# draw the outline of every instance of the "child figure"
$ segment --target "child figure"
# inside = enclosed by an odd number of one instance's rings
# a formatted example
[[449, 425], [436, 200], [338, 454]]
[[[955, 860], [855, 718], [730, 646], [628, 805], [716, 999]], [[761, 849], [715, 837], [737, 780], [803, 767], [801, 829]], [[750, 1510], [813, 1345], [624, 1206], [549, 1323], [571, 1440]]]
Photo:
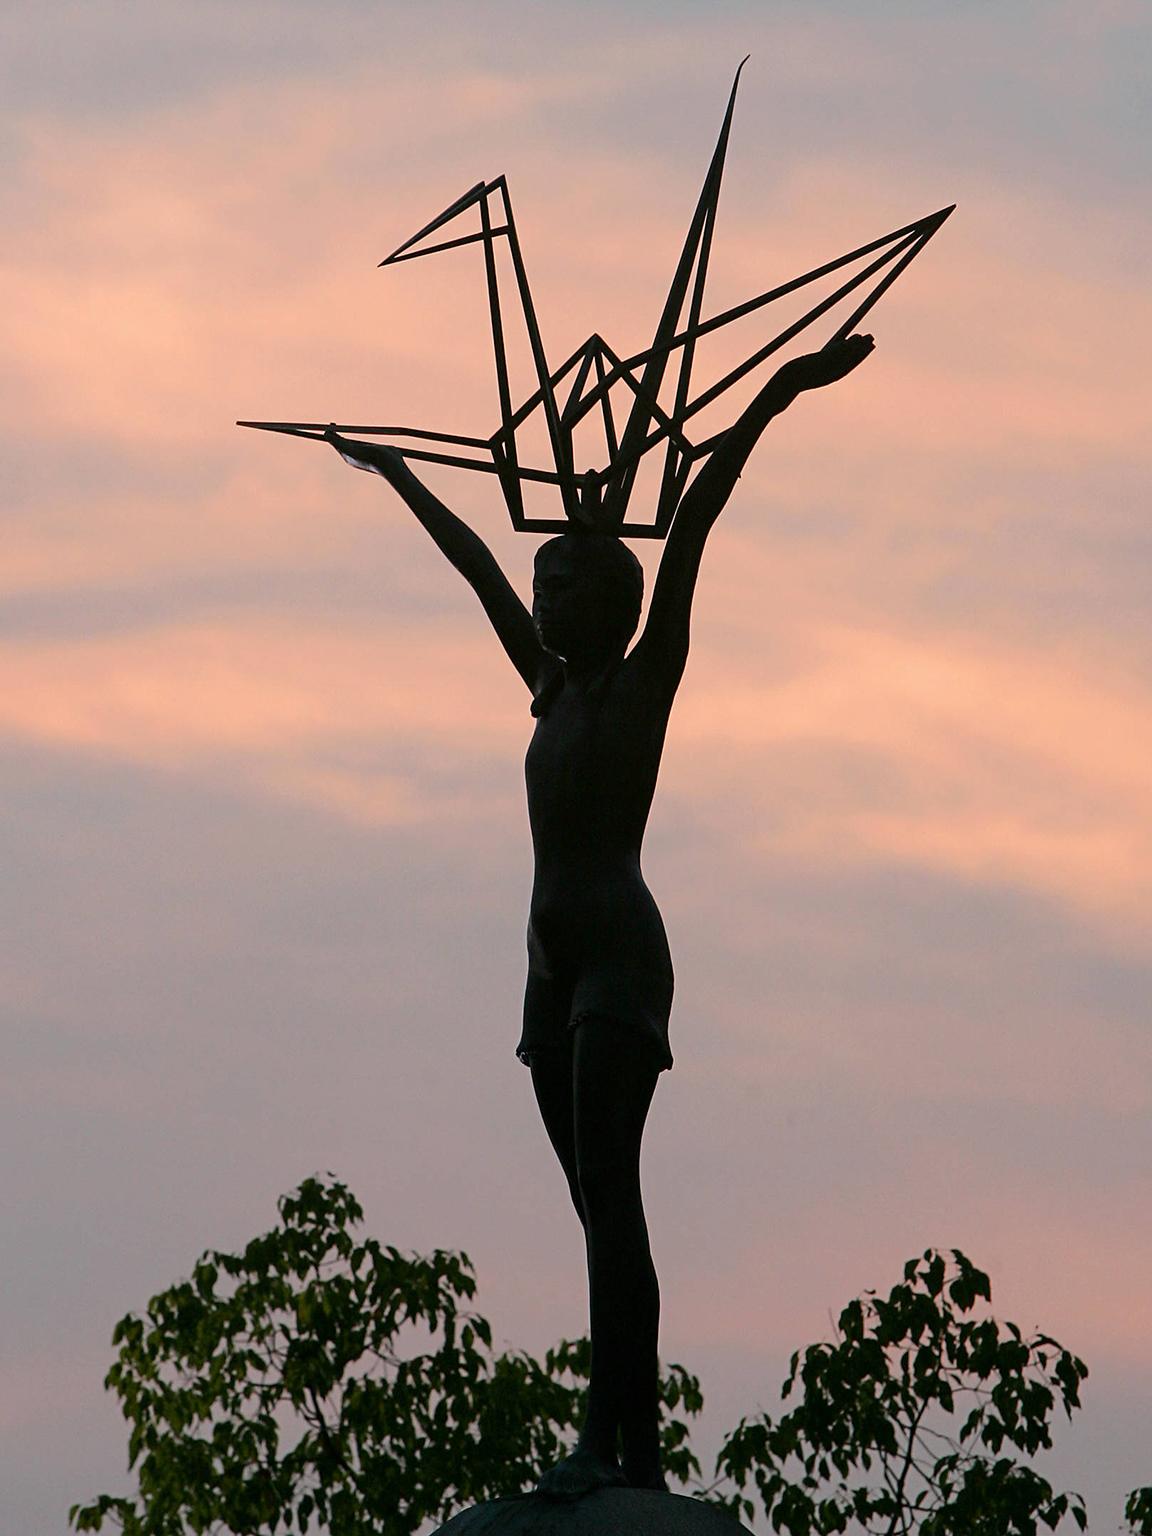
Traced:
[[[642, 636], [628, 652], [641, 612], [643, 578], [640, 563], [618, 537], [580, 525], [539, 547], [529, 613], [481, 538], [432, 494], [392, 448], [326, 436], [348, 461], [383, 475], [476, 593], [505, 651], [531, 693], [536, 724], [526, 758], [527, 796], [535, 865], [528, 929], [528, 972], [519, 1056], [530, 1068], [535, 1097], [585, 1234], [589, 1274], [591, 1361], [588, 1412], [574, 1452], [545, 1474], [538, 1489], [551, 1497], [572, 1498], [605, 1485], [665, 1489], [660, 1463], [657, 1353], [659, 1294], [642, 1204], [639, 1167], [642, 1133], [659, 1074], [673, 1064], [667, 1036], [674, 976], [663, 921], [641, 872], [640, 853], [672, 704], [687, 660], [692, 599], [704, 544], [763, 429], [803, 391], [837, 381], [858, 366], [874, 348], [871, 336], [855, 335], [783, 365], [722, 438], [681, 499], [666, 542]], [[594, 505], [600, 486], [586, 475], [581, 492]]]

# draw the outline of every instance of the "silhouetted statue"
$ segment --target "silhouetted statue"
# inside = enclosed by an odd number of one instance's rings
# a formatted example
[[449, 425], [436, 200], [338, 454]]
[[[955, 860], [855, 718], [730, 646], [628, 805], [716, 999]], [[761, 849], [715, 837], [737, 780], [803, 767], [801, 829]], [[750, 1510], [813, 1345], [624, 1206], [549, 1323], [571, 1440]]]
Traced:
[[[657, 1392], [658, 1291], [641, 1201], [639, 1161], [643, 1128], [659, 1073], [673, 1064], [667, 1037], [674, 978], [661, 914], [641, 875], [640, 853], [671, 707], [686, 662], [691, 602], [704, 543], [762, 430], [804, 390], [842, 379], [870, 353], [873, 339], [857, 333], [866, 316], [954, 211], [944, 207], [707, 318], [702, 304], [739, 75], [737, 70], [720, 132], [650, 346], [623, 358], [596, 332], [555, 368], [546, 356], [505, 177], [478, 182], [379, 264], [389, 266], [475, 244], [483, 253], [500, 425], [484, 437], [393, 425], [328, 427], [319, 422], [249, 421], [240, 425], [331, 442], [350, 463], [383, 474], [475, 590], [508, 655], [532, 694], [536, 726], [525, 764], [535, 872], [528, 931], [528, 973], [519, 1056], [530, 1066], [538, 1105], [587, 1237], [592, 1350], [589, 1408], [575, 1452], [543, 1476], [541, 1492], [568, 1498], [610, 1485], [662, 1490]], [[420, 482], [406, 461], [439, 463], [496, 477], [515, 530], [558, 534], [537, 552], [531, 613], [519, 600], [484, 542]], [[827, 280], [833, 289], [702, 391], [691, 382], [701, 340]], [[850, 310], [824, 348], [781, 366], [730, 429], [698, 441], [691, 437], [707, 408], [841, 305]], [[622, 538], [667, 538], [643, 635], [630, 651], [642, 604], [642, 570]], [[518, 307], [535, 377], [535, 389], [514, 408], [505, 329]], [[664, 462], [648, 520], [627, 516], [640, 462], [655, 449]], [[553, 486], [563, 516], [528, 515], [523, 484]], [[575, 473], [577, 431], [604, 441], [601, 471]], [[534, 416], [546, 427], [551, 463], [526, 462], [525, 435]], [[395, 448], [362, 441], [367, 436], [399, 439]], [[621, 430], [615, 409], [622, 399], [628, 411]]]
[[657, 1358], [659, 1295], [642, 1204], [639, 1169], [641, 1138], [658, 1075], [673, 1064], [667, 1036], [674, 978], [664, 924], [641, 872], [640, 855], [670, 712], [688, 655], [691, 603], [704, 544], [764, 427], [803, 391], [842, 379], [873, 350], [871, 336], [854, 334], [782, 366], [720, 439], [675, 509], [642, 637], [628, 650], [640, 619], [642, 566], [620, 539], [595, 527], [601, 484], [591, 475], [580, 482], [583, 519], [542, 545], [536, 554], [531, 611], [521, 602], [484, 541], [433, 494], [392, 448], [325, 434], [348, 461], [383, 475], [476, 593], [505, 651], [531, 693], [536, 724], [526, 758], [527, 795], [535, 864], [528, 930], [528, 972], [519, 1056], [530, 1068], [537, 1102], [587, 1239], [592, 1357], [588, 1412], [574, 1453], [543, 1476], [541, 1492], [571, 1497], [606, 1484], [663, 1489], [658, 1439]]

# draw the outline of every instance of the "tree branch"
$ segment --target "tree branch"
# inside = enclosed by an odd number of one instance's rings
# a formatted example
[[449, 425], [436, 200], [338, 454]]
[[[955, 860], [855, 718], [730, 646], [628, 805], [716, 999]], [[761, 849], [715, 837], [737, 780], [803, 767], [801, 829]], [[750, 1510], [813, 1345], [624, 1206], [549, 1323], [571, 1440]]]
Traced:
[[907, 1446], [894, 1494], [897, 1501], [897, 1508], [884, 1536], [898, 1536], [901, 1531], [907, 1530], [907, 1522], [904, 1518], [904, 1498], [907, 1479], [914, 1462], [914, 1454], [918, 1429], [928, 1405], [926, 1400], [918, 1408], [909, 1425]]

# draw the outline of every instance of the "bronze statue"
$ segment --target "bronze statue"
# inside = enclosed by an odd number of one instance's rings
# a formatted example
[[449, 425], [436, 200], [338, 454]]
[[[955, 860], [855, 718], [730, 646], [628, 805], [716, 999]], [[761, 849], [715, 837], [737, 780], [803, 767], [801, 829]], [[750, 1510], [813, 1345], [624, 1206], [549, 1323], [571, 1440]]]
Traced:
[[[704, 544], [762, 431], [803, 392], [842, 379], [868, 357], [874, 342], [854, 327], [952, 211], [947, 208], [707, 321], [700, 319], [704, 282], [736, 87], [651, 349], [623, 361], [596, 335], [552, 373], [547, 367], [504, 181], [479, 184], [388, 259], [396, 261], [475, 241], [484, 246], [502, 426], [488, 439], [402, 428], [325, 428], [319, 423], [243, 423], [328, 441], [352, 465], [378, 473], [390, 484], [476, 593], [512, 664], [531, 693], [535, 726], [526, 759], [527, 796], [535, 864], [528, 930], [528, 972], [518, 1056], [529, 1066], [538, 1106], [584, 1230], [588, 1257], [592, 1357], [588, 1413], [574, 1453], [544, 1475], [541, 1493], [570, 1498], [612, 1484], [662, 1490], [657, 1392], [658, 1291], [641, 1198], [639, 1166], [643, 1128], [659, 1074], [673, 1064], [667, 1035], [674, 977], [664, 925], [641, 871], [641, 849], [671, 709], [688, 655], [691, 605]], [[497, 474], [514, 524], [525, 531], [560, 531], [536, 552], [531, 611], [518, 597], [485, 542], [416, 477], [409, 458]], [[689, 384], [699, 337], [876, 250], [881, 255], [725, 378], [693, 398]], [[875, 285], [823, 348], [780, 366], [732, 426], [701, 443], [688, 441], [685, 422], [865, 281], [878, 274]], [[494, 247], [507, 240], [538, 379], [537, 392], [512, 411]], [[626, 511], [639, 460], [657, 444], [665, 448], [664, 476], [652, 521], [628, 521]], [[632, 646], [642, 607], [643, 570], [620, 536], [667, 538], [642, 635]], [[545, 413], [554, 467], [534, 469], [520, 463], [515, 432], [536, 408]], [[608, 462], [600, 470], [575, 471], [573, 430], [598, 406]], [[526, 517], [520, 487], [526, 479], [556, 486], [564, 515], [558, 519]], [[478, 209], [481, 232], [413, 250], [446, 223]], [[438, 443], [454, 451], [351, 440], [347, 432]], [[672, 406], [659, 402], [666, 364], [680, 353]], [[632, 397], [627, 423], [617, 435], [612, 391]], [[571, 376], [563, 404], [556, 388]]]
[[587, 1237], [592, 1363], [588, 1416], [574, 1454], [544, 1477], [542, 1491], [571, 1495], [611, 1483], [661, 1488], [656, 1399], [659, 1296], [641, 1200], [639, 1167], [641, 1136], [659, 1072], [673, 1065], [667, 1036], [674, 978], [663, 921], [641, 872], [640, 856], [670, 711], [687, 660], [692, 597], [705, 542], [763, 428], [803, 391], [841, 379], [869, 355], [872, 337], [852, 336], [834, 347], [784, 364], [726, 435], [681, 500], [662, 556], [642, 637], [628, 650], [640, 617], [643, 578], [640, 564], [619, 539], [579, 525], [542, 545], [536, 556], [531, 613], [518, 596], [482, 539], [436, 498], [391, 448], [328, 438], [344, 455], [381, 473], [475, 591], [507, 655], [532, 694], [536, 722], [526, 760], [526, 784], [535, 863], [528, 932], [528, 972], [519, 1055], [530, 1066], [537, 1102]]

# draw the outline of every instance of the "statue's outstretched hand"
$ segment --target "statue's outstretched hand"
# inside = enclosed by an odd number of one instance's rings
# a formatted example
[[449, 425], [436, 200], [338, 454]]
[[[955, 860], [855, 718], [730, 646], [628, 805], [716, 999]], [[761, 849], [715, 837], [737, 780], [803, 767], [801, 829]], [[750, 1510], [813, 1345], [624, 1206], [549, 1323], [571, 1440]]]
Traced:
[[403, 458], [386, 444], [365, 442], [361, 440], [344, 438], [336, 430], [335, 425], [330, 425], [324, 435], [324, 440], [333, 446], [343, 459], [356, 467], [364, 467], [387, 476], [390, 471], [403, 465]]
[[866, 334], [855, 334], [829, 344], [820, 351], [795, 358], [781, 369], [800, 390], [824, 386], [840, 379], [860, 365], [874, 349], [874, 337]]

